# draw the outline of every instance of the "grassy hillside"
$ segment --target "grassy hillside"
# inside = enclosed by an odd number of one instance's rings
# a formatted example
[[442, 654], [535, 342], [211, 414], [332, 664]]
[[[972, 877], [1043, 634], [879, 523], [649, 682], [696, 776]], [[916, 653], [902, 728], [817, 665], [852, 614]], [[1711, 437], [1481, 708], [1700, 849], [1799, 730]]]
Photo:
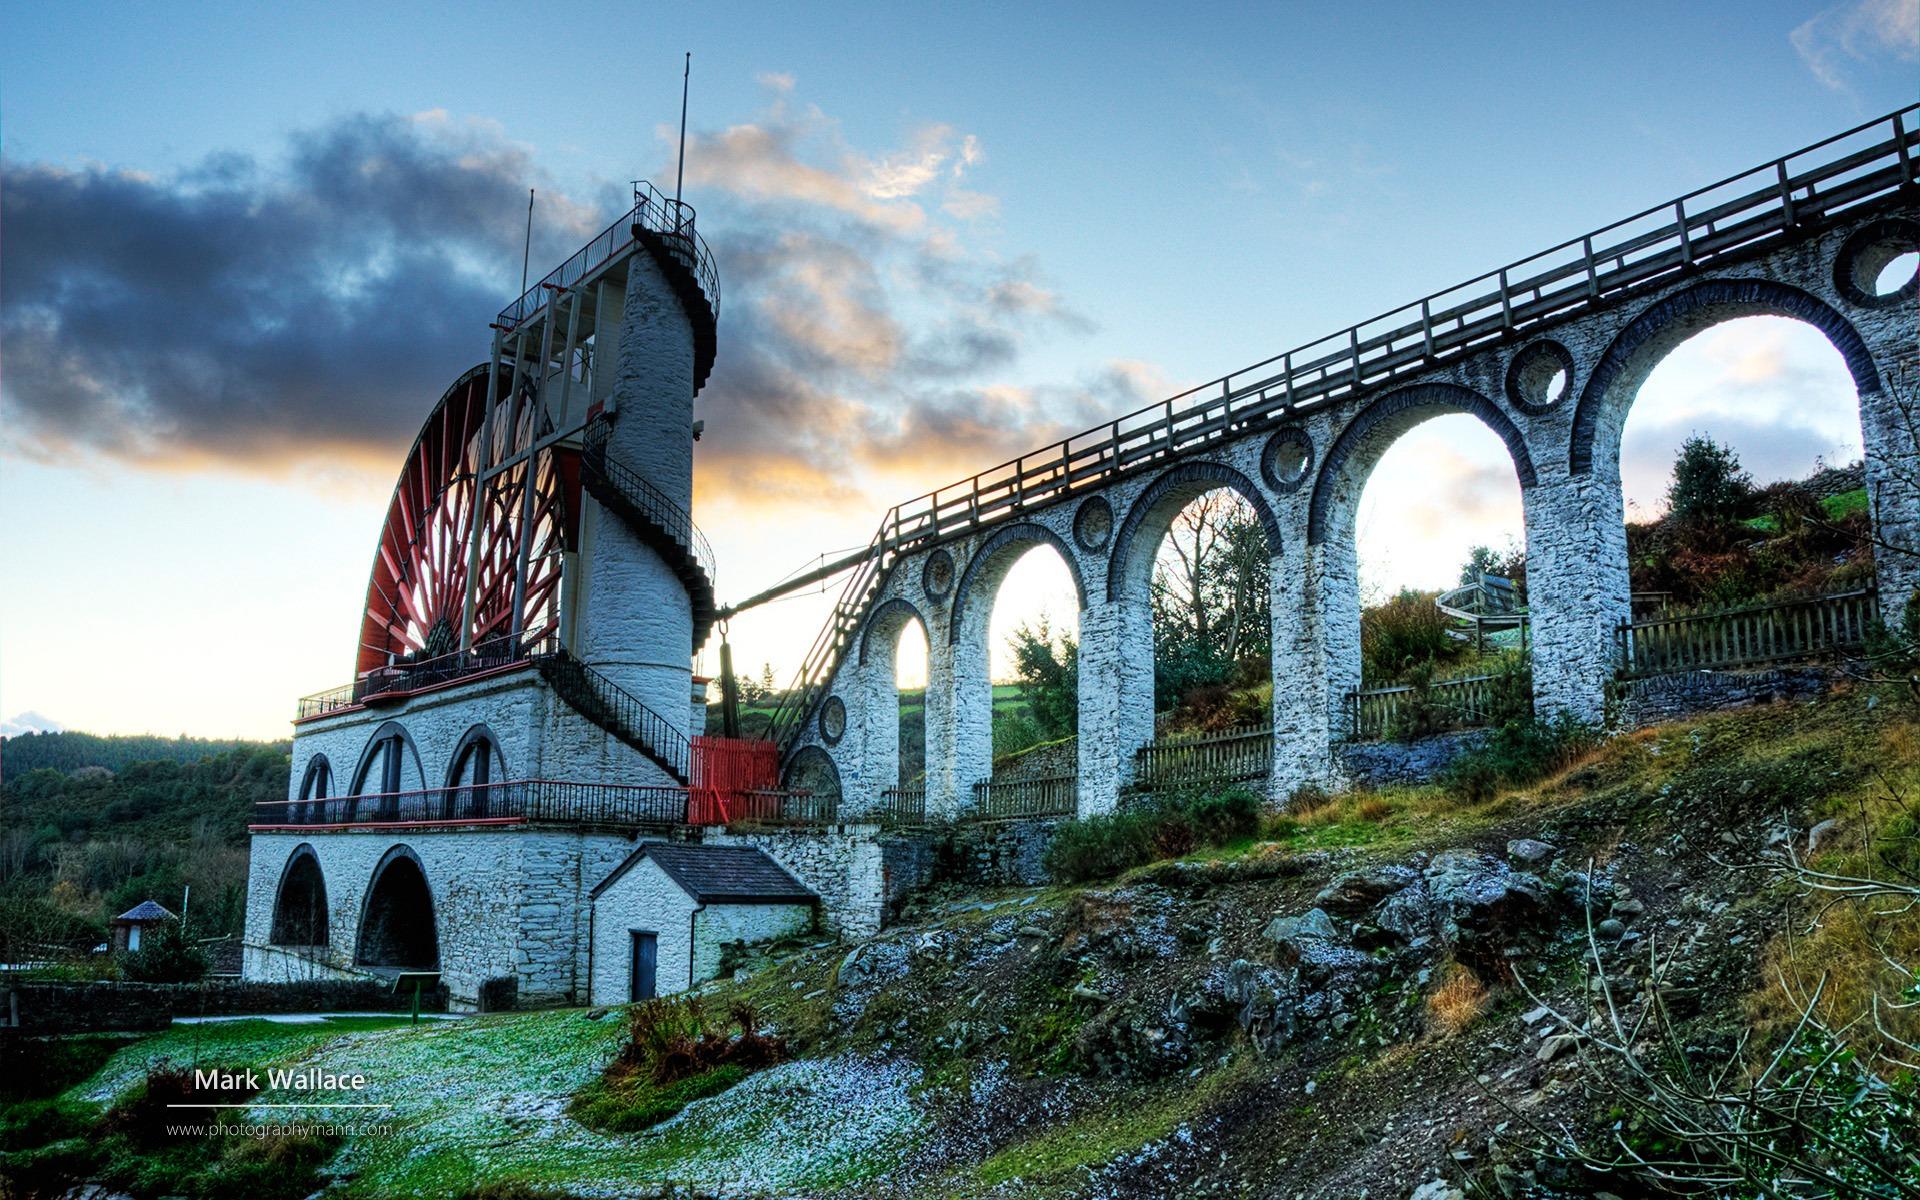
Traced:
[[82, 950], [104, 940], [106, 919], [150, 897], [178, 912], [185, 888], [192, 887], [195, 934], [208, 937], [239, 932], [243, 909], [248, 825], [256, 802], [284, 798], [290, 764], [286, 744], [246, 743], [182, 763], [166, 759], [126, 763], [114, 771], [91, 761], [70, 772], [45, 767], [13, 777], [0, 787], [0, 962], [47, 958], [60, 945]]
[[[972, 1198], [1406, 1195], [1439, 1178], [1437, 1195], [1646, 1196], [1669, 1194], [1626, 1169], [1600, 1174], [1559, 1158], [1548, 1144], [1569, 1135], [1646, 1154], [1701, 1155], [1703, 1143], [1675, 1147], [1630, 1101], [1637, 1085], [1602, 1048], [1609, 1014], [1669, 1014], [1680, 1062], [1757, 1071], [1790, 1042], [1802, 999], [1872, 1054], [1871, 1000], [1914, 984], [1885, 964], [1920, 962], [1920, 922], [1867, 905], [1815, 899], [1764, 865], [1787, 844], [1836, 875], [1920, 868], [1908, 801], [1920, 786], [1920, 720], [1895, 697], [1859, 693], [1674, 723], [1583, 750], [1569, 742], [1555, 771], [1537, 778], [1511, 744], [1444, 784], [1329, 797], [1268, 819], [1254, 837], [1087, 885], [922, 897], [906, 924], [858, 947], [798, 944], [756, 973], [708, 989], [706, 1014], [748, 1004], [760, 1029], [784, 1039], [791, 1061], [718, 1078], [719, 1091], [638, 1132], [601, 1132], [568, 1114], [576, 1099], [596, 1095], [595, 1125], [607, 1124], [601, 1072], [625, 1041], [624, 1010], [507, 1014], [417, 1030], [218, 1027], [175, 1031], [125, 1047], [57, 1102], [0, 1119], [7, 1173], [38, 1180], [72, 1172], [115, 1181], [109, 1105], [125, 1113], [148, 1064], [162, 1056], [233, 1065], [276, 1061], [371, 1073], [364, 1101], [395, 1105], [387, 1136], [346, 1139], [328, 1167], [339, 1196], [602, 1196], [677, 1185], [681, 1195]], [[1850, 1132], [1854, 1167], [1920, 1173], [1911, 1124]], [[1867, 1125], [1912, 1099], [1911, 1077], [1888, 1069], [1891, 1087], [1860, 1092], [1852, 1111]], [[1920, 1010], [1882, 1009], [1887, 1033], [1914, 1039]], [[178, 1176], [152, 1181], [183, 1195], [213, 1194]], [[1853, 1067], [1828, 1061], [1849, 1097]], [[292, 1175], [286, 1195], [319, 1182]]]

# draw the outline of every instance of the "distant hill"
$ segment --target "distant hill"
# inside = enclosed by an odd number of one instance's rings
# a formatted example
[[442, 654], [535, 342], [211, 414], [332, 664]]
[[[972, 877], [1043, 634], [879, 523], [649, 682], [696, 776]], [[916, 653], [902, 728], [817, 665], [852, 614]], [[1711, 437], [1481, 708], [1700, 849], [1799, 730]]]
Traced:
[[0, 783], [15, 781], [33, 770], [48, 769], [69, 772], [86, 767], [98, 767], [117, 772], [134, 763], [164, 761], [183, 764], [238, 750], [289, 751], [288, 741], [267, 742], [242, 739], [169, 738], [152, 735], [100, 735], [71, 731], [29, 733], [0, 738]]

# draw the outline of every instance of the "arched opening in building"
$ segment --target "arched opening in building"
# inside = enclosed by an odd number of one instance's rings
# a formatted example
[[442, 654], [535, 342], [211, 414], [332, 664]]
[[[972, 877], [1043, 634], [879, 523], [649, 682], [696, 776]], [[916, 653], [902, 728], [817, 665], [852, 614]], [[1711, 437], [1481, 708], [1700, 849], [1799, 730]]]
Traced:
[[[399, 817], [402, 791], [416, 791], [422, 787], [417, 757], [410, 738], [403, 727], [390, 720], [378, 728], [369, 739], [355, 773], [350, 795], [354, 798], [350, 819], [393, 820]], [[372, 797], [371, 805], [361, 798]]]
[[1000, 528], [977, 549], [960, 578], [952, 621], [954, 769], [950, 782], [960, 803], [969, 804], [974, 786], [991, 781], [1063, 779], [1077, 773], [1076, 748], [1056, 745], [1078, 734], [1077, 672], [1079, 620], [1085, 600], [1082, 582], [1065, 541], [1043, 525], [1021, 523]]
[[450, 761], [441, 814], [446, 819], [488, 817], [496, 807], [492, 802], [495, 789], [492, 785], [503, 776], [495, 773], [500, 755], [497, 741], [486, 725], [476, 725], [468, 730], [457, 745]]
[[439, 962], [436, 913], [425, 873], [416, 855], [407, 846], [397, 846], [387, 852], [375, 870], [363, 904], [355, 960], [361, 966], [408, 970], [429, 971], [438, 969]]
[[1187, 730], [1266, 725], [1270, 710], [1272, 674], [1270, 564], [1267, 534], [1253, 505], [1231, 487], [1218, 487], [1195, 496], [1170, 516], [1155, 551], [1149, 594], [1152, 613], [1155, 712], [1157, 720]]
[[325, 754], [317, 753], [310, 757], [303, 775], [299, 796], [300, 803], [294, 807], [295, 820], [302, 823], [313, 823], [323, 820], [327, 806], [323, 802], [332, 795], [333, 778], [331, 765]]
[[323, 876], [316, 854], [311, 847], [303, 844], [294, 850], [285, 867], [276, 896], [269, 939], [273, 945], [297, 947], [325, 947], [329, 942], [327, 893]]
[[1653, 351], [1659, 355], [1627, 403], [1618, 451], [1631, 612], [1636, 622], [1858, 592], [1873, 583], [1873, 551], [1857, 389], [1844, 358], [1822, 330], [1792, 318], [1764, 316], [1734, 316]]

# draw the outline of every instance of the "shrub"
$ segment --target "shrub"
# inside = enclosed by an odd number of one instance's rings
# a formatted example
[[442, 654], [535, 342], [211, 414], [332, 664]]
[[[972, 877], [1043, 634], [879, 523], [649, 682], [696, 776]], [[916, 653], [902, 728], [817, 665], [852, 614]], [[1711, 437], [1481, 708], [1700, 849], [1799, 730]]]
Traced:
[[1684, 441], [1675, 462], [1667, 495], [1669, 515], [1681, 522], [1723, 523], [1738, 516], [1753, 492], [1752, 478], [1741, 468], [1737, 453], [1706, 436], [1695, 434]]
[[628, 1038], [600, 1078], [577, 1092], [568, 1110], [583, 1123], [601, 1131], [632, 1132], [646, 1129], [672, 1116], [697, 1099], [720, 1093], [754, 1072], [787, 1060], [790, 1051], [783, 1038], [761, 1033], [757, 1011], [744, 1001], [731, 1005], [724, 1019], [714, 1020], [699, 999], [677, 1000], [662, 998], [639, 1003], [630, 1009]]
[[1489, 799], [1502, 787], [1522, 786], [1568, 766], [1598, 742], [1593, 728], [1563, 715], [1547, 720], [1529, 719], [1508, 722], [1496, 728], [1480, 746], [1456, 759], [1445, 774], [1446, 785], [1473, 803]]
[[757, 1011], [743, 1001], [730, 1007], [726, 1021], [713, 1023], [699, 1000], [653, 999], [634, 1006], [629, 1016], [629, 1037], [609, 1069], [609, 1075], [643, 1075], [662, 1088], [729, 1064], [750, 1071], [783, 1062], [789, 1054], [783, 1039], [759, 1032]]
[[1362, 678], [1369, 685], [1389, 683], [1401, 679], [1415, 665], [1441, 662], [1459, 656], [1465, 644], [1447, 635], [1451, 619], [1434, 605], [1434, 594], [1404, 590], [1388, 602], [1363, 611], [1361, 619]]
[[1039, 744], [1045, 739], [1042, 729], [1033, 719], [1018, 713], [995, 713], [992, 719], [991, 734], [993, 756], [997, 759], [1022, 752]]
[[208, 966], [204, 951], [187, 937], [179, 921], [170, 919], [153, 927], [143, 936], [141, 948], [125, 956], [122, 966], [123, 972], [128, 979], [141, 982], [172, 983], [198, 982], [205, 974]]
[[1427, 1005], [1430, 1013], [1441, 1028], [1451, 1034], [1457, 1034], [1469, 1027], [1484, 1013], [1491, 1003], [1490, 994], [1477, 975], [1469, 968], [1460, 964], [1453, 964], [1439, 988], [1428, 997]]
[[1222, 845], [1258, 831], [1261, 803], [1251, 791], [1238, 786], [1215, 790], [1196, 791], [1143, 801], [1137, 808], [1060, 824], [1044, 860], [1049, 873], [1058, 881], [1072, 883], [1108, 878], [1163, 857], [1178, 857], [1200, 847]]

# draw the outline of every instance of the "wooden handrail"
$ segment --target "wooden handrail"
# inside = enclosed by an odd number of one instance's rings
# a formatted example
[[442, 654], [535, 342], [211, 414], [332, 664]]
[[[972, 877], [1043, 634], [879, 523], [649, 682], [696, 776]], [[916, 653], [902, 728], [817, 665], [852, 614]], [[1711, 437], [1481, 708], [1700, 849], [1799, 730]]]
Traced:
[[[817, 703], [873, 594], [873, 570], [905, 552], [969, 535], [1080, 490], [1106, 486], [1115, 476], [1149, 468], [1189, 449], [1355, 397], [1364, 390], [1609, 300], [1622, 293], [1758, 246], [1811, 220], [1892, 195], [1911, 180], [1920, 129], [1908, 129], [1904, 119], [1920, 113], [1917, 103], [1745, 171], [1193, 388], [892, 507], [881, 523], [868, 556], [792, 685], [777, 721], [776, 738], [789, 750], [801, 724]], [[1872, 131], [1876, 141], [1820, 159], [1802, 161]], [[1735, 187], [1745, 189], [1719, 200], [1713, 196]]]

